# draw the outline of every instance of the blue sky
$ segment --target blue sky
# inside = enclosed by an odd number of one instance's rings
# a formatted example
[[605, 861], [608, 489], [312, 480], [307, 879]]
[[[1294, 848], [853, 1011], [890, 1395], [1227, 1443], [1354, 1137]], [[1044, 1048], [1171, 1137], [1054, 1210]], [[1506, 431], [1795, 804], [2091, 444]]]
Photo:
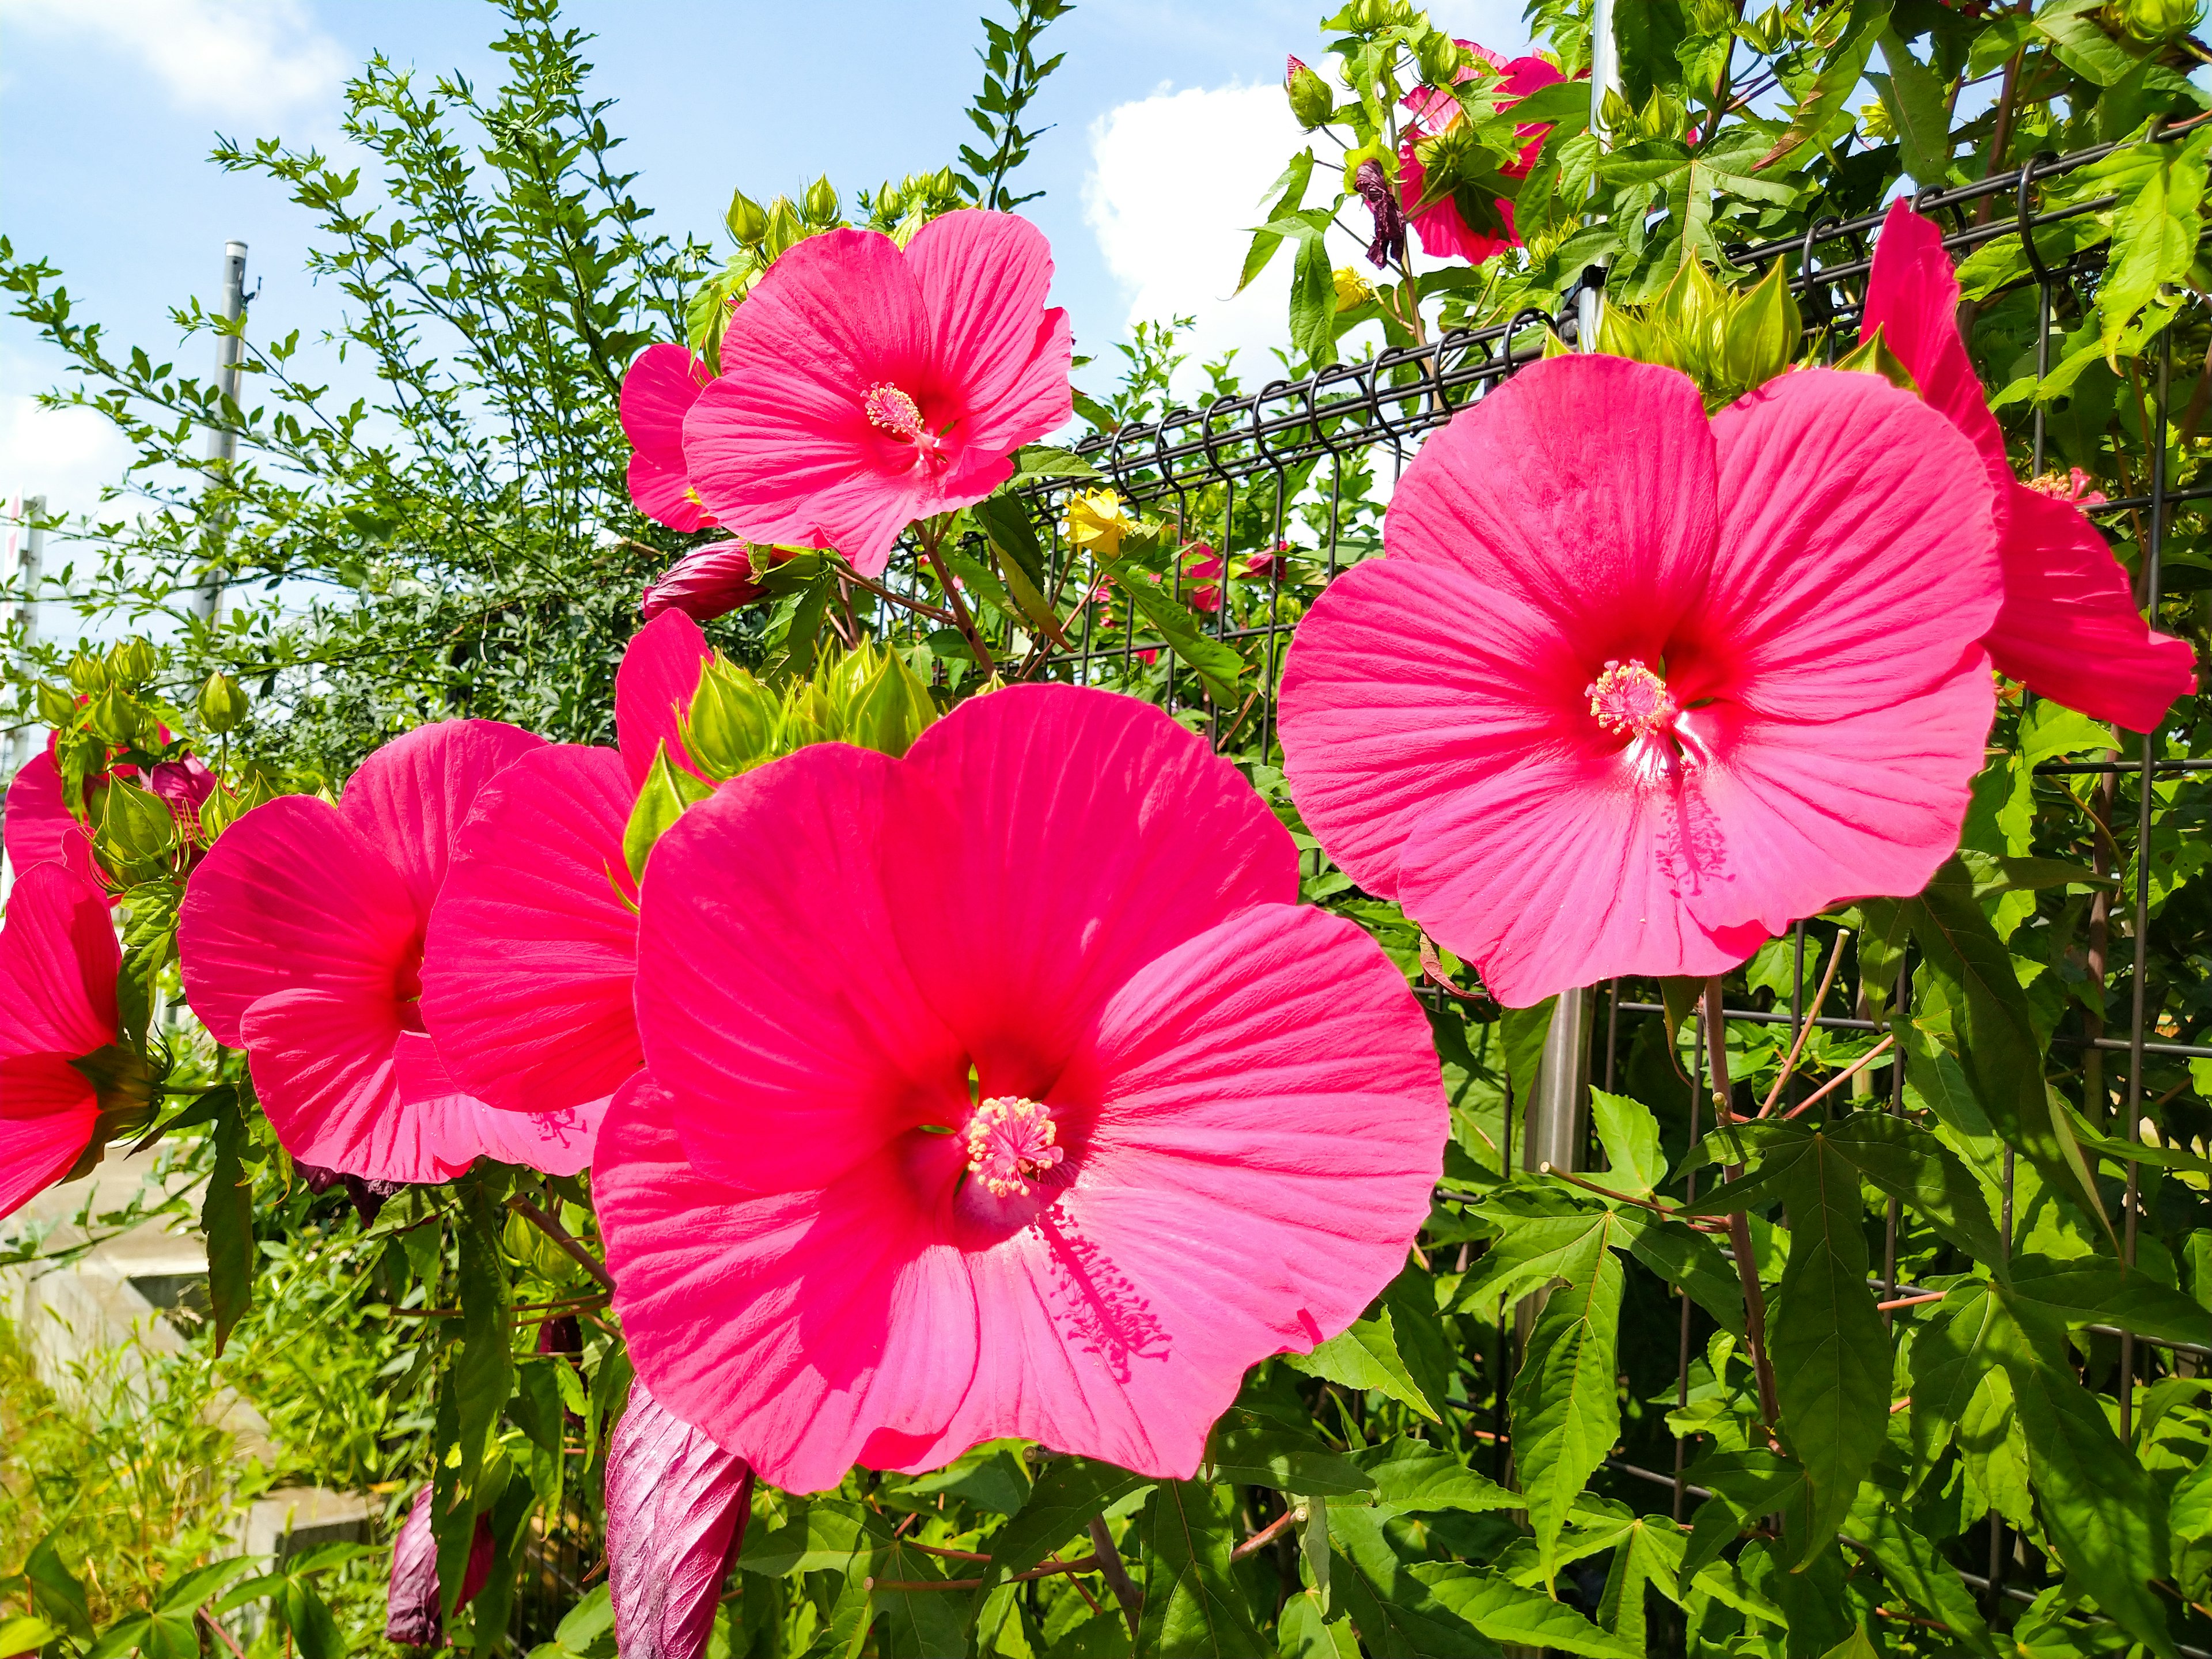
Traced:
[[[2, 0], [0, 234], [60, 267], [82, 314], [162, 357], [179, 347], [168, 307], [214, 289], [226, 238], [248, 241], [257, 333], [315, 332], [332, 318], [336, 297], [315, 291], [301, 268], [312, 222], [264, 180], [223, 173], [205, 161], [214, 132], [338, 147], [342, 80], [375, 50], [429, 76], [456, 67], [483, 84], [495, 79], [496, 14], [477, 0]], [[1047, 37], [1068, 59], [1042, 100], [1051, 131], [1037, 143], [1024, 187], [1048, 191], [1028, 209], [1054, 240], [1059, 301], [1072, 309], [1082, 350], [1105, 352], [1135, 317], [1196, 313], [1202, 352], [1242, 343], [1250, 357], [1280, 333], [1281, 299], [1271, 291], [1225, 304], [1255, 198], [1295, 145], [1278, 87], [1285, 52], [1316, 55], [1321, 0], [1083, 0]], [[644, 200], [670, 231], [714, 232], [733, 185], [763, 198], [826, 172], [845, 189], [943, 164], [971, 133], [961, 110], [979, 81], [977, 0], [814, 0], [814, 3], [569, 0], [568, 21], [597, 35], [588, 50]], [[62, 364], [21, 322], [0, 322], [0, 493], [47, 491], [57, 504], [83, 509], [125, 457], [92, 416], [38, 412], [28, 395], [55, 380]], [[1444, 0], [1431, 9], [1438, 22], [1508, 50], [1526, 40], [1516, 0]]]

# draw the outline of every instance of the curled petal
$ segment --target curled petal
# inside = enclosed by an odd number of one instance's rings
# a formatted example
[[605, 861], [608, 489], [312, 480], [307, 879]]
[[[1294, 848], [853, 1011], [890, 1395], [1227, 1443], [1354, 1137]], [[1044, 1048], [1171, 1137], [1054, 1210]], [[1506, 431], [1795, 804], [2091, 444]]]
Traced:
[[685, 556], [644, 590], [640, 605], [643, 615], [650, 621], [672, 608], [702, 623], [718, 617], [758, 598], [765, 590], [753, 580], [750, 554], [745, 543], [732, 540], [711, 544]]
[[625, 1659], [699, 1659], [706, 1653], [716, 1606], [749, 1519], [753, 1475], [750, 1465], [661, 1407], [641, 1379], [632, 1384], [629, 1403], [610, 1440], [605, 1475], [606, 1553], [618, 1645]]
[[[387, 1592], [386, 1641], [416, 1647], [437, 1647], [443, 1640], [436, 1546], [433, 1528], [433, 1491], [428, 1486], [421, 1490], [395, 1540]], [[489, 1517], [479, 1515], [456, 1607], [466, 1606], [488, 1582], [495, 1552]]]

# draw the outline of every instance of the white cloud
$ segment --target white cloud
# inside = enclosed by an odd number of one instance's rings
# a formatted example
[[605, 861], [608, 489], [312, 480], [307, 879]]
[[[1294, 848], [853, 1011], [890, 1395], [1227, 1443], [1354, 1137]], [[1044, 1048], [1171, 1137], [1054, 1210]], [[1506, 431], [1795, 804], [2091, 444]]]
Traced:
[[[47, 497], [48, 511], [80, 514], [99, 512], [100, 486], [118, 481], [134, 455], [131, 447], [101, 414], [89, 408], [43, 409], [29, 393], [12, 390], [0, 398], [0, 495]], [[34, 372], [15, 354], [9, 353], [4, 380], [13, 388], [33, 380]], [[121, 509], [112, 506], [106, 511], [111, 516]]]
[[218, 117], [243, 128], [331, 98], [349, 66], [349, 58], [336, 40], [319, 29], [301, 0], [0, 0], [0, 24], [52, 39], [88, 39], [136, 60], [162, 83], [178, 109]]
[[[1085, 212], [1109, 268], [1127, 295], [1127, 324], [1193, 316], [1196, 326], [1186, 338], [1193, 354], [1175, 384], [1176, 394], [1188, 397], [1205, 384], [1197, 365], [1238, 348], [1237, 370], [1250, 386], [1281, 374], [1271, 349], [1286, 344], [1291, 253], [1282, 248], [1263, 276], [1241, 294], [1235, 292], [1250, 238], [1266, 208], [1261, 198], [1291, 156], [1309, 142], [1290, 114], [1280, 87], [1272, 84], [1163, 91], [1110, 110], [1091, 127], [1092, 166], [1084, 187]], [[1340, 264], [1352, 256], [1349, 242], [1331, 254]], [[1317, 178], [1311, 197], [1325, 201], [1328, 185]]]

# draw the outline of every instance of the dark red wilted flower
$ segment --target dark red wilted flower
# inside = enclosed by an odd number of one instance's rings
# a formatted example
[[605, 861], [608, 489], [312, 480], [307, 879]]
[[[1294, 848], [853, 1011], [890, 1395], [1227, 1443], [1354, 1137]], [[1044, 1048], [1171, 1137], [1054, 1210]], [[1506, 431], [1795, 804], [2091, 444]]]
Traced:
[[[418, 1494], [394, 1542], [387, 1599], [386, 1641], [416, 1647], [436, 1647], [443, 1644], [436, 1545], [433, 1529], [433, 1492], [427, 1486]], [[478, 1515], [457, 1607], [465, 1607], [488, 1583], [493, 1559], [494, 1542], [488, 1516]]]
[[748, 1463], [659, 1405], [641, 1379], [633, 1382], [628, 1405], [609, 1441], [605, 1480], [606, 1553], [619, 1650], [626, 1659], [698, 1659], [705, 1654], [721, 1590], [742, 1541], [750, 1511], [753, 1474]]
[[1368, 205], [1374, 220], [1375, 236], [1366, 251], [1366, 257], [1376, 268], [1386, 268], [1393, 260], [1402, 259], [1406, 252], [1407, 219], [1381, 162], [1370, 158], [1359, 165], [1352, 177], [1353, 188]]

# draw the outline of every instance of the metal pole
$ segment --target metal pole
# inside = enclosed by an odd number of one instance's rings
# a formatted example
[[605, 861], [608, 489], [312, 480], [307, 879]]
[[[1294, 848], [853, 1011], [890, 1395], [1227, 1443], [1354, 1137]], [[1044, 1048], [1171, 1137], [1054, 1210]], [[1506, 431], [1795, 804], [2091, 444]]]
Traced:
[[[247, 244], [234, 240], [226, 243], [223, 268], [223, 315], [230, 326], [218, 339], [216, 385], [226, 404], [235, 409], [240, 388], [243, 342], [236, 329], [247, 307], [245, 284]], [[218, 422], [210, 431], [208, 457], [221, 478], [226, 479], [236, 456], [237, 434], [234, 416], [219, 408]], [[219, 570], [209, 571], [191, 599], [194, 615], [212, 623], [220, 616], [223, 584]], [[216, 540], [220, 546], [222, 526], [217, 526]]]
[[[17, 544], [12, 578], [21, 589], [24, 597], [15, 603], [15, 615], [18, 623], [25, 679], [30, 677], [31, 653], [37, 641], [39, 616], [38, 590], [43, 574], [43, 549], [45, 532], [40, 522], [46, 514], [46, 498], [39, 495], [24, 500], [19, 517], [19, 528], [10, 533]], [[9, 771], [11, 777], [33, 758], [35, 731], [27, 722], [12, 732]]]
[[[1604, 116], [1604, 101], [1607, 94], [1620, 88], [1620, 71], [1613, 25], [1614, 0], [1595, 0], [1592, 24], [1590, 92], [1590, 127], [1603, 149], [1607, 137]], [[1577, 297], [1577, 334], [1581, 350], [1595, 351], [1602, 320], [1603, 289], [1585, 282]]]

